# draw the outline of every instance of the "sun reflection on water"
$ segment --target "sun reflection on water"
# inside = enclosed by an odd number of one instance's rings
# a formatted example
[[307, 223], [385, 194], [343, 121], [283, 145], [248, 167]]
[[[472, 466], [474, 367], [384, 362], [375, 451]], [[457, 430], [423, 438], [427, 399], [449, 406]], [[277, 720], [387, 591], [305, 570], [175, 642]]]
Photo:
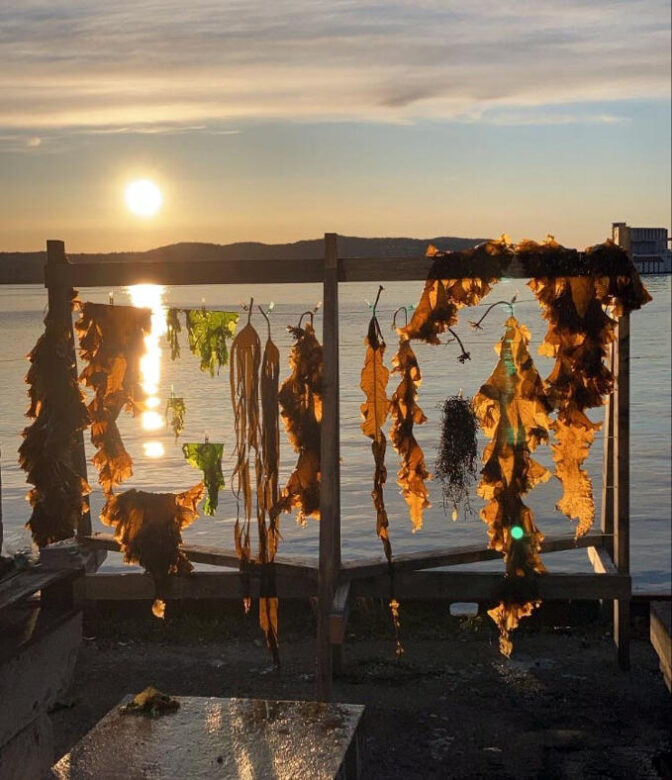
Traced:
[[[149, 431], [157, 431], [164, 427], [164, 420], [161, 414], [156, 410], [160, 405], [158, 394], [161, 366], [161, 337], [166, 333], [166, 323], [165, 308], [163, 304], [164, 285], [142, 284], [128, 287], [132, 306], [151, 309], [151, 331], [145, 338], [146, 353], [140, 361], [141, 385], [147, 397], [145, 403], [146, 410], [141, 415], [142, 428]], [[162, 457], [164, 453], [164, 446], [159, 441], [148, 441], [143, 444], [145, 455], [152, 458]]]

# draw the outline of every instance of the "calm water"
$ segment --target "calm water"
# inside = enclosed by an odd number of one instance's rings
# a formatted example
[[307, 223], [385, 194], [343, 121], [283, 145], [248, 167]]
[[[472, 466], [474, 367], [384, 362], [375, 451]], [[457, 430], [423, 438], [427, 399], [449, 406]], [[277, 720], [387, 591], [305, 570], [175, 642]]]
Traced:
[[[649, 589], [670, 588], [670, 439], [670, 294], [672, 277], [648, 277], [645, 281], [655, 300], [632, 318], [631, 556], [635, 587]], [[159, 387], [162, 412], [171, 387], [186, 399], [187, 411], [185, 434], [177, 445], [167, 430], [149, 433], [126, 414], [119, 419], [125, 445], [133, 457], [135, 473], [126, 486], [155, 491], [182, 490], [196, 483], [200, 476], [182, 460], [181, 441], [202, 441], [207, 430], [210, 440], [225, 442], [224, 475], [232, 471], [232, 417], [227, 368], [214, 378], [202, 374], [183, 337], [182, 357], [173, 364], [164, 350]], [[342, 543], [344, 559], [381, 554], [370, 497], [372, 470], [370, 447], [359, 428], [361, 395], [358, 382], [364, 353], [363, 340], [369, 315], [366, 299], [375, 298], [376, 284], [350, 284], [341, 286]], [[2, 448], [2, 494], [6, 549], [11, 552], [30, 544], [23, 526], [28, 517], [25, 479], [16, 462], [27, 402], [24, 381], [27, 354], [41, 332], [47, 296], [41, 286], [1, 286], [0, 291], [0, 361], [3, 393], [0, 397], [0, 444]], [[458, 363], [456, 345], [432, 347], [418, 345], [416, 350], [424, 378], [419, 402], [430, 420], [417, 431], [429, 465], [433, 464], [438, 443], [441, 401], [460, 390], [472, 396], [490, 373], [497, 359], [492, 347], [501, 336], [506, 310], [494, 310], [484, 324], [484, 332], [472, 333], [464, 315], [458, 330], [473, 358], [464, 365]], [[296, 322], [300, 313], [322, 299], [319, 285], [258, 287], [225, 286], [166, 288], [162, 300], [169, 306], [223, 308], [237, 311], [252, 291], [258, 303], [276, 302], [271, 321], [283, 364], [281, 378], [287, 375], [287, 352], [290, 342], [285, 326]], [[395, 486], [396, 453], [388, 447], [389, 478], [386, 495], [394, 553], [487, 541], [486, 528], [476, 515], [452, 521], [442, 510], [439, 484], [429, 484], [433, 506], [425, 514], [425, 529], [413, 536], [405, 505]], [[184, 533], [187, 541], [232, 547], [235, 503], [228, 487], [222, 492], [216, 517], [202, 517]], [[531, 492], [527, 502], [534, 510], [540, 529], [548, 535], [571, 534], [570, 522], [553, 509], [560, 495], [560, 484], [554, 479]], [[532, 355], [546, 331], [531, 293], [520, 279], [499, 282], [489, 300], [509, 299], [517, 290], [516, 317], [530, 328], [533, 338]], [[397, 306], [417, 302], [422, 283], [395, 283], [386, 285], [379, 307], [379, 319], [388, 339], [388, 365], [396, 347], [390, 315]], [[291, 516], [282, 517], [283, 553], [313, 557], [317, 554], [318, 524], [299, 529]], [[588, 571], [585, 550], [545, 556], [550, 571]], [[587, 465], [594, 481], [599, 519], [602, 443], [599, 433]], [[281, 484], [287, 478], [295, 461], [282, 434]], [[145, 443], [161, 440], [166, 455], [156, 460], [145, 456]], [[108, 290], [82, 289], [81, 299], [107, 302]], [[534, 456], [548, 466], [552, 465], [550, 448], [540, 448]], [[103, 505], [99, 488], [91, 497], [95, 518]], [[552, 361], [536, 356], [537, 367], [547, 376]], [[116, 304], [129, 303], [128, 291], [114, 290]], [[264, 342], [266, 325], [258, 314], [254, 321]], [[107, 566], [119, 566], [120, 556], [110, 555]], [[477, 511], [483, 503], [474, 495], [472, 506]], [[602, 410], [594, 410], [593, 419], [602, 419]], [[321, 328], [321, 315], [316, 315], [316, 327]], [[502, 566], [498, 561], [481, 567]]]

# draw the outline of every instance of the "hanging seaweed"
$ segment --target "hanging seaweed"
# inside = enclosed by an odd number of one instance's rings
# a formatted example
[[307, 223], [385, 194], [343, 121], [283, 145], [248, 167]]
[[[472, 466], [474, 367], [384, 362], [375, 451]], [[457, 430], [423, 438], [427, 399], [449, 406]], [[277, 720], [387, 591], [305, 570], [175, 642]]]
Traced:
[[259, 603], [259, 621], [276, 666], [280, 665], [278, 646], [278, 603], [273, 564], [280, 537], [279, 520], [279, 454], [280, 450], [278, 393], [280, 362], [279, 350], [271, 338], [270, 324], [266, 312], [259, 307], [268, 324], [268, 333], [261, 364], [260, 389], [262, 416], [261, 441], [262, 449], [262, 480], [258, 492], [259, 506], [258, 511], [259, 561], [262, 566], [262, 578]]
[[481, 517], [488, 526], [489, 547], [504, 553], [507, 578], [500, 605], [489, 612], [500, 630], [500, 651], [508, 657], [513, 649], [509, 633], [537, 606], [535, 575], [545, 570], [539, 556], [543, 536], [534, 523], [533, 513], [521, 500], [535, 485], [550, 479], [550, 472], [529, 456], [540, 443], [547, 441], [550, 422], [544, 384], [535, 367], [528, 350], [530, 332], [511, 315], [506, 322], [506, 332], [498, 348], [499, 360], [492, 374], [473, 399], [474, 409], [483, 430], [491, 440], [484, 450], [482, 477], [478, 490], [479, 495], [488, 502], [481, 512]]
[[228, 341], [233, 337], [239, 317], [238, 312], [208, 311], [202, 309], [185, 310], [186, 322], [190, 351], [201, 360], [200, 366], [202, 371], [214, 376], [228, 361]]
[[425, 464], [424, 454], [413, 433], [414, 426], [425, 423], [427, 419], [417, 402], [417, 392], [421, 382], [421, 375], [415, 354], [402, 329], [398, 351], [393, 360], [392, 373], [401, 375], [399, 385], [391, 397], [389, 410], [392, 421], [390, 432], [390, 439], [401, 460], [401, 465], [397, 475], [397, 481], [409, 509], [413, 532], [420, 530], [423, 524], [423, 510], [430, 506], [425, 481], [431, 478]]
[[186, 462], [203, 473], [203, 480], [207, 492], [203, 510], [206, 515], [213, 516], [217, 509], [219, 492], [225, 485], [222, 467], [223, 443], [211, 443], [206, 441], [202, 443], [184, 443], [182, 449]]
[[376, 524], [377, 535], [381, 539], [387, 560], [391, 562], [392, 554], [388, 531], [389, 523], [384, 501], [383, 491], [387, 476], [385, 464], [386, 439], [382, 429], [388, 417], [390, 403], [387, 396], [387, 388], [389, 372], [384, 363], [385, 342], [376, 315], [376, 308], [382, 289], [381, 285], [373, 307], [373, 315], [370, 320], [365, 341], [366, 349], [365, 362], [361, 374], [360, 386], [366, 397], [360, 408], [362, 417], [361, 427], [364, 435], [371, 439], [371, 447], [374, 460], [374, 475], [372, 497], [377, 519]]
[[323, 352], [314, 332], [311, 313], [311, 321], [302, 326], [303, 314], [297, 327], [288, 329], [295, 340], [290, 352], [291, 375], [283, 382], [278, 395], [281, 413], [291, 445], [298, 454], [297, 464], [284, 489], [279, 504], [281, 511], [290, 512], [297, 507], [299, 511], [297, 522], [304, 526], [308, 517], [320, 518], [320, 439], [322, 412], [322, 388]]
[[[26, 496], [33, 510], [26, 526], [30, 529], [33, 540], [39, 547], [74, 536], [84, 509], [84, 497], [91, 489], [77, 472], [72, 459], [78, 445], [78, 433], [87, 427], [90, 421], [82, 393], [77, 384], [72, 334], [68, 322], [60, 322], [50, 310], [45, 319], [45, 330], [28, 356], [31, 364], [26, 377], [30, 404], [25, 416], [34, 420], [23, 432], [23, 441], [19, 449], [19, 465], [27, 473], [26, 480], [34, 486]], [[74, 300], [77, 292], [70, 290], [70, 300]]]
[[[583, 466], [601, 423], [591, 422], [585, 410], [602, 405], [607, 394], [612, 391], [614, 379], [611, 371], [605, 363], [609, 345], [615, 338], [615, 321], [604, 311], [603, 304], [612, 304], [615, 313], [638, 308], [650, 299], [633, 266], [632, 274], [622, 277], [583, 276], [533, 279], [529, 283], [542, 308], [542, 313], [549, 326], [539, 353], [555, 359], [555, 365], [547, 380], [549, 397], [558, 415], [551, 426], [554, 436], [552, 447], [556, 467], [555, 474], [562, 484], [563, 494], [556, 508], [577, 523], [575, 531], [577, 538], [588, 532], [593, 524], [595, 509], [591, 478]], [[617, 261], [624, 253], [620, 248], [607, 244], [586, 251], [586, 255], [594, 263], [607, 265], [608, 260]], [[551, 236], [543, 246], [552, 251], [561, 249]], [[528, 251], [539, 250], [539, 246], [527, 241]]]
[[176, 443], [183, 431], [186, 412], [186, 406], [184, 398], [175, 396], [171, 393], [166, 405], [165, 417], [174, 434]]
[[179, 318], [180, 309], [171, 308], [166, 311], [166, 338], [170, 348], [170, 356], [173, 361], [180, 357], [181, 351], [179, 341], [179, 335], [181, 332], [181, 326]]
[[[442, 252], [431, 246], [427, 248], [426, 256], [435, 258], [430, 270], [419, 302], [413, 313], [411, 320], [400, 332], [407, 338], [424, 341], [430, 344], [440, 344], [439, 335], [451, 329], [457, 324], [457, 313], [460, 308], [477, 305], [490, 291], [496, 280], [495, 275], [491, 278], [470, 278], [454, 279], [451, 270], [451, 252]], [[491, 241], [466, 252], [459, 253], [461, 257], [468, 257], [475, 261], [482, 255], [490, 259], [506, 258], [508, 263], [511, 256], [511, 249], [507, 237], [503, 236], [500, 241]]]
[[[256, 485], [260, 485], [261, 473], [261, 459], [259, 439], [260, 426], [259, 405], [259, 371], [261, 356], [260, 338], [251, 323], [252, 305], [251, 301], [246, 325], [236, 336], [231, 347], [230, 382], [236, 440], [234, 452], [235, 464], [232, 474], [231, 482], [238, 506], [238, 510], [234, 532], [236, 549], [242, 568], [249, 564], [251, 558], [250, 539], [250, 527], [253, 508], [253, 491], [250, 472], [250, 461], [252, 457], [256, 478]], [[240, 506], [242, 500], [244, 519], [240, 522]]]
[[89, 303], [80, 303], [81, 314], [75, 325], [79, 336], [81, 357], [88, 363], [80, 375], [80, 381], [95, 392], [88, 409], [91, 420], [91, 440], [97, 450], [92, 462], [98, 471], [99, 481], [106, 495], [132, 474], [132, 460], [123, 445], [116, 421], [120, 412], [124, 407], [134, 415], [141, 411], [144, 393], [140, 385], [140, 360], [145, 351], [144, 337], [151, 331], [151, 310], [132, 307]]
[[132, 489], [118, 495], [109, 495], [100, 517], [102, 523], [114, 527], [114, 534], [124, 555], [124, 561], [128, 563], [139, 563], [152, 577], [155, 584], [155, 600], [151, 609], [156, 617], [163, 618], [169, 577], [173, 575], [186, 575], [194, 568], [180, 548], [182, 543], [181, 530], [192, 523], [198, 516], [196, 509], [204, 494], [205, 486], [201, 483], [182, 493], [150, 493]]
[[471, 513], [469, 498], [469, 489], [476, 481], [477, 435], [478, 425], [471, 400], [460, 395], [447, 398], [442, 407], [441, 438], [435, 468], [435, 475], [441, 482], [444, 511], [451, 507], [453, 520], [457, 519], [459, 506], [464, 505], [467, 512]]

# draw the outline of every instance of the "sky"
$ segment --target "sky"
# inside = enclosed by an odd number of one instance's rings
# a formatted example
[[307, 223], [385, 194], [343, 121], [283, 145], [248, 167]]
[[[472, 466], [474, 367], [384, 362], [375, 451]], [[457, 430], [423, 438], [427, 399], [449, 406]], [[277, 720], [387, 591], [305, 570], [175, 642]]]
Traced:
[[[42, 250], [48, 238], [62, 238], [70, 252], [139, 250], [181, 241], [231, 242], [251, 239], [271, 243], [319, 237], [325, 232], [364, 236], [436, 236], [540, 238], [551, 232], [562, 244], [583, 248], [609, 236], [612, 220], [639, 226], [670, 226], [670, 0], [391, 0], [114, 0], [2, 0], [0, 7], [0, 251]], [[154, 179], [164, 194], [164, 206], [154, 218], [133, 217], [122, 199], [125, 183], [138, 178]]]

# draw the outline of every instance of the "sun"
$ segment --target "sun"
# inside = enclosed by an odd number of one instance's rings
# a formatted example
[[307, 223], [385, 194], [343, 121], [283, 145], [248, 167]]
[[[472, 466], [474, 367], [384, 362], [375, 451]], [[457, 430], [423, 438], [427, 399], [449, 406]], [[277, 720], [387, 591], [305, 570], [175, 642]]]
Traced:
[[131, 182], [126, 186], [125, 193], [125, 201], [130, 211], [134, 214], [141, 217], [151, 217], [155, 215], [161, 207], [163, 200], [162, 193], [156, 184], [150, 180], [146, 179], [140, 179]]

